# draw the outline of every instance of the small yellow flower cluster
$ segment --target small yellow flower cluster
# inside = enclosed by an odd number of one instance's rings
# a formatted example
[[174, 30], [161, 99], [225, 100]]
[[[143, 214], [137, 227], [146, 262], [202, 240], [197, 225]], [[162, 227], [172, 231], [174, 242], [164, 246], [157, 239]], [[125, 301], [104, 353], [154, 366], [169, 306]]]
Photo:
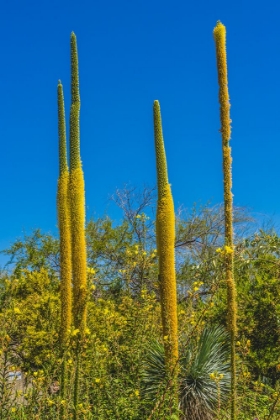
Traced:
[[137, 214], [135, 217], [135, 219], [142, 219], [143, 221], [151, 219], [144, 213], [141, 214]]
[[94, 274], [96, 273], [95, 269], [91, 267], [87, 267], [87, 273], [95, 275]]
[[192, 285], [194, 293], [195, 292], [197, 292], [204, 283], [202, 282], [195, 281]]
[[220, 374], [216, 371], [209, 374], [210, 379], [211, 379], [216, 382], [218, 382], [223, 379], [224, 375], [225, 374]]
[[19, 308], [18, 307], [14, 307], [14, 313], [16, 314], [20, 314], [21, 312]]
[[154, 249], [151, 254], [151, 258], [155, 258], [157, 255], [157, 249]]
[[234, 252], [233, 248], [226, 245], [227, 246], [225, 246], [222, 248], [217, 248], [216, 251], [217, 253], [226, 254], [232, 254]]
[[73, 337], [77, 336], [79, 334], [80, 330], [78, 329], [74, 329], [71, 334]]

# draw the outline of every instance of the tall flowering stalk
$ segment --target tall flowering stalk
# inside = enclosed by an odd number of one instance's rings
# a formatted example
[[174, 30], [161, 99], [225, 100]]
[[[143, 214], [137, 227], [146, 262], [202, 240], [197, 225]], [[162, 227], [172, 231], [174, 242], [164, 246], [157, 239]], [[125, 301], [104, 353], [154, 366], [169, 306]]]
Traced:
[[[61, 317], [60, 342], [63, 360], [64, 358], [64, 353], [68, 343], [69, 335], [72, 319], [72, 285], [71, 248], [70, 216], [69, 195], [69, 171], [67, 162], [66, 141], [66, 134], [65, 113], [64, 106], [63, 87], [60, 81], [57, 88], [58, 108], [58, 122], [59, 144], [59, 174], [57, 196], [57, 201], [58, 221], [60, 236], [60, 264], [61, 298]], [[65, 391], [65, 383], [66, 377], [65, 366], [65, 362], [63, 361], [60, 392], [63, 398]]]
[[72, 255], [73, 289], [73, 315], [75, 328], [80, 330], [79, 331], [82, 338], [84, 334], [86, 325], [87, 270], [86, 259], [85, 214], [85, 196], [84, 177], [82, 168], [82, 164], [80, 156], [80, 128], [79, 124], [80, 104], [78, 66], [78, 60], [76, 36], [73, 32], [71, 35], [71, 100], [70, 123], [70, 183], [69, 187], [70, 195], [71, 219]]
[[216, 47], [216, 51], [218, 75], [219, 91], [220, 113], [222, 139], [223, 159], [224, 187], [224, 201], [225, 223], [225, 245], [224, 249], [225, 267], [225, 272], [227, 284], [228, 316], [228, 327], [230, 332], [231, 342], [231, 420], [236, 420], [236, 360], [235, 343], [237, 330], [236, 321], [237, 314], [236, 293], [236, 288], [234, 278], [234, 257], [233, 234], [233, 224], [232, 184], [231, 166], [232, 162], [231, 153], [231, 149], [229, 146], [229, 142], [231, 134], [230, 106], [229, 99], [227, 69], [226, 44], [226, 28], [219, 20], [214, 30], [214, 36]]
[[[157, 175], [158, 195], [156, 225], [157, 246], [159, 258], [159, 280], [161, 300], [161, 310], [165, 356], [165, 363], [169, 374], [173, 376], [173, 382], [176, 391], [176, 386], [178, 371], [178, 341], [177, 308], [176, 278], [175, 269], [175, 251], [174, 247], [175, 241], [175, 217], [173, 200], [170, 185], [168, 182], [168, 175], [161, 120], [160, 105], [158, 101], [154, 101], [154, 130], [156, 157]], [[174, 401], [178, 406], [178, 396], [174, 394]]]
[[[85, 334], [86, 324], [87, 281], [86, 248], [85, 223], [85, 195], [84, 178], [80, 154], [80, 127], [79, 123], [80, 107], [78, 64], [77, 42], [75, 34], [72, 31], [71, 38], [71, 100], [70, 123], [70, 182], [69, 186], [71, 215], [72, 262], [73, 284], [73, 317], [75, 329], [79, 331], [79, 337], [82, 342]], [[74, 390], [74, 419], [77, 419], [77, 410], [79, 395], [80, 346], [79, 342], [77, 348], [76, 371]]]

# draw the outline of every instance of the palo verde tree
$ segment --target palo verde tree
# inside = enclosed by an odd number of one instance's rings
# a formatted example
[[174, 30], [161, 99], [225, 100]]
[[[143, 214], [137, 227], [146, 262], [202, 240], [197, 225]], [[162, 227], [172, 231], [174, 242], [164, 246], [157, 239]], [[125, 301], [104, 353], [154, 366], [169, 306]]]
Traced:
[[216, 51], [218, 75], [219, 91], [220, 113], [222, 140], [223, 162], [224, 186], [224, 202], [225, 224], [225, 245], [223, 250], [225, 266], [225, 272], [227, 284], [228, 304], [228, 327], [231, 338], [231, 419], [236, 420], [236, 368], [235, 343], [237, 330], [236, 323], [237, 304], [236, 303], [236, 288], [234, 278], [234, 258], [233, 235], [233, 221], [232, 198], [232, 184], [231, 165], [232, 161], [231, 156], [231, 150], [229, 143], [231, 132], [230, 108], [228, 88], [226, 48], [226, 28], [219, 20], [214, 30], [214, 36], [216, 47]]

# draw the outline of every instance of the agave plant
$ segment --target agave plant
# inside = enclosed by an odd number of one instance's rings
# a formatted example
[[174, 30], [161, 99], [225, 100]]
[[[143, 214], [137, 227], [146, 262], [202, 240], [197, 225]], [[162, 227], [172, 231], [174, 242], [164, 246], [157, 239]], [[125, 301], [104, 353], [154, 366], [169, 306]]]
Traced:
[[[206, 327], [203, 332], [197, 345], [191, 344], [182, 350], [179, 361], [180, 367], [179, 381], [180, 385], [180, 393], [179, 398], [182, 415], [184, 420], [211, 420], [215, 417], [220, 405], [226, 401], [230, 390], [230, 374], [229, 353], [227, 333], [222, 327], [217, 326], [215, 327]], [[145, 399], [153, 403], [155, 412], [163, 405], [166, 400], [168, 384], [165, 366], [164, 347], [157, 340], [150, 343], [143, 363], [142, 370], [142, 392]]]

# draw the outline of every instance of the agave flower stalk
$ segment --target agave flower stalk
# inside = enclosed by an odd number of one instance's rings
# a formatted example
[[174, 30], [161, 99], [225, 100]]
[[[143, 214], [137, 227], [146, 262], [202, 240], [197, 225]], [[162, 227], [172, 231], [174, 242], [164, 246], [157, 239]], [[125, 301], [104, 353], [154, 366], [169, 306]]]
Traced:
[[216, 47], [216, 51], [218, 75], [219, 91], [220, 114], [222, 141], [223, 159], [224, 189], [225, 236], [225, 250], [224, 254], [225, 262], [225, 272], [227, 284], [228, 327], [231, 339], [231, 420], [236, 420], [236, 366], [235, 343], [237, 330], [236, 321], [237, 314], [236, 293], [236, 288], [234, 278], [234, 257], [233, 234], [233, 222], [232, 185], [232, 179], [231, 168], [232, 164], [231, 151], [229, 144], [231, 133], [230, 106], [228, 88], [227, 66], [226, 45], [226, 28], [219, 20], [214, 30], [214, 36]]
[[70, 124], [70, 183], [69, 187], [70, 195], [71, 219], [72, 255], [73, 289], [73, 315], [75, 328], [79, 330], [81, 336], [83, 337], [86, 325], [87, 270], [86, 261], [85, 213], [85, 195], [84, 178], [80, 154], [80, 128], [79, 124], [80, 104], [78, 66], [78, 60], [76, 36], [73, 32], [71, 35], [71, 101]]
[[176, 285], [175, 262], [175, 217], [173, 200], [170, 185], [168, 181], [168, 175], [161, 120], [160, 106], [158, 101], [154, 101], [154, 130], [156, 157], [157, 175], [158, 195], [156, 225], [157, 246], [159, 258], [159, 281], [161, 300], [161, 310], [165, 356], [165, 362], [167, 370], [174, 378], [173, 383], [177, 383], [178, 367], [178, 337], [177, 314], [177, 298]]
[[[83, 340], [85, 334], [86, 324], [87, 283], [86, 247], [85, 226], [85, 195], [84, 178], [80, 154], [80, 127], [79, 123], [80, 107], [77, 42], [75, 34], [72, 31], [71, 38], [71, 100], [70, 123], [70, 182], [69, 186], [71, 215], [71, 235], [72, 257], [73, 289], [73, 310], [74, 326], [79, 332], [78, 339]], [[74, 420], [77, 420], [77, 409], [79, 398], [80, 345], [78, 341], [76, 359], [76, 366], [74, 390]]]
[[58, 95], [58, 120], [59, 142], [59, 174], [57, 198], [58, 218], [58, 222], [60, 234], [60, 256], [61, 290], [61, 343], [63, 347], [66, 344], [71, 326], [72, 314], [72, 284], [71, 251], [70, 211], [69, 200], [69, 171], [67, 162], [66, 141], [66, 131], [64, 106], [63, 87], [59, 80], [57, 91]]
[[64, 355], [68, 342], [72, 319], [72, 278], [71, 255], [71, 243], [70, 220], [69, 191], [69, 171], [67, 162], [66, 141], [66, 134], [65, 113], [64, 106], [63, 87], [60, 81], [57, 88], [58, 106], [58, 123], [59, 145], [59, 174], [57, 196], [57, 201], [58, 221], [60, 236], [60, 264], [61, 316], [60, 339], [60, 343], [63, 361], [62, 370], [60, 392], [63, 398], [65, 391], [65, 385], [66, 377]]

